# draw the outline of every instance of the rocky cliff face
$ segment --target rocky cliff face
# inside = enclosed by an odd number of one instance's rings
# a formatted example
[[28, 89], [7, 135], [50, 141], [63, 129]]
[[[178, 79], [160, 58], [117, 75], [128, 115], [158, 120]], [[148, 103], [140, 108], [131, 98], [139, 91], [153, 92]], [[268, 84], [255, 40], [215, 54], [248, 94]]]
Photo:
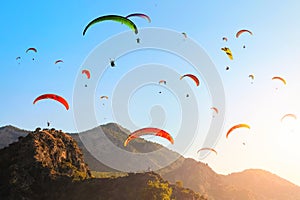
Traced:
[[85, 163], [81, 152], [76, 143], [71, 136], [65, 134], [60, 131], [43, 129], [45, 130], [38, 129], [35, 131], [30, 133], [25, 137], [19, 139], [19, 142], [11, 144], [0, 151], [0, 196], [8, 199], [12, 198], [13, 199], [24, 199], [22, 198], [34, 199], [37, 193], [40, 194], [47, 190], [48, 192], [48, 184], [57, 179], [64, 180], [82, 180], [90, 177], [90, 171], [88, 167]]

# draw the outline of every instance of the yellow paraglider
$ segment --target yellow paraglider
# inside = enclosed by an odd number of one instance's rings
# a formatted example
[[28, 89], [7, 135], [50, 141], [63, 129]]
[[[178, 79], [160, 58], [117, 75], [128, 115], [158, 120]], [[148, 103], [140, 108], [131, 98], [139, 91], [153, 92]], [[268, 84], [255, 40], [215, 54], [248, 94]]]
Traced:
[[220, 49], [225, 52], [231, 61], [232, 59], [233, 61], [233, 56], [231, 50], [229, 48], [225, 47]]

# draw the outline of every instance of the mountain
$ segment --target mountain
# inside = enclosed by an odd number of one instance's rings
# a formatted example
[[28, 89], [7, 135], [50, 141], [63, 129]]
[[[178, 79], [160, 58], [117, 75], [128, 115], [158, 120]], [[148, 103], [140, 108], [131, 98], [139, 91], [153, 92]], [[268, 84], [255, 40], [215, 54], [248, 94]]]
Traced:
[[299, 187], [284, 179], [276, 175], [264, 170], [256, 169], [249, 169], [242, 172], [237, 173], [233, 173], [229, 175], [223, 177], [224, 183], [235, 185], [239, 185], [241, 187], [246, 188], [254, 193], [257, 199], [266, 200], [272, 199], [275, 200], [285, 199], [286, 200], [293, 200], [300, 199], [300, 194]]
[[5, 147], [14, 142], [18, 141], [18, 138], [26, 136], [29, 132], [29, 131], [22, 130], [15, 127], [8, 125], [10, 126], [5, 126], [0, 128], [0, 149], [4, 148]]
[[92, 200], [101, 199], [161, 199], [204, 200], [206, 199], [189, 189], [184, 188], [180, 185], [173, 185], [161, 178], [161, 176], [153, 172], [135, 174], [131, 173], [123, 177], [93, 178], [89, 168], [83, 159], [83, 155], [76, 142], [71, 136], [55, 129], [42, 129], [37, 128], [34, 132], [30, 132], [24, 137], [19, 137], [19, 141], [11, 144], [7, 147], [0, 150], [0, 195], [1, 199], [22, 199], [26, 200], [45, 199], [70, 199], [77, 200], [88, 199]]
[[[293, 200], [300, 199], [300, 187], [285, 180], [269, 172], [262, 170], [247, 170], [237, 173], [233, 173], [229, 175], [220, 175], [214, 172], [208, 165], [201, 162], [198, 162], [190, 158], [185, 158], [174, 152], [169, 150], [158, 144], [141, 139], [136, 139], [127, 146], [125, 150], [133, 152], [137, 152], [141, 153], [146, 152], [150, 152], [162, 148], [165, 150], [159, 155], [156, 160], [149, 160], [151, 166], [161, 167], [160, 161], [166, 159], [172, 159], [175, 157], [179, 158], [170, 165], [155, 172], [161, 177], [161, 178], [179, 186], [188, 188], [200, 194], [203, 194], [206, 199], [213, 200], [284, 200], [289, 199]], [[124, 141], [130, 132], [119, 125], [111, 123], [101, 126], [106, 135], [114, 145], [124, 149], [123, 144]], [[101, 163], [90, 154], [81, 141], [78, 134], [69, 134], [75, 139], [82, 150], [85, 161], [89, 164], [90, 170], [97, 171], [102, 173], [107, 172], [107, 173], [112, 172], [117, 174], [115, 170]], [[89, 134], [93, 135], [99, 133], [99, 127], [98, 127], [79, 134]], [[135, 165], [139, 165], [138, 160], [131, 160]], [[108, 148], [103, 142], [103, 148]], [[124, 173], [123, 177], [127, 177], [127, 173]], [[0, 138], [2, 133], [0, 128]]]

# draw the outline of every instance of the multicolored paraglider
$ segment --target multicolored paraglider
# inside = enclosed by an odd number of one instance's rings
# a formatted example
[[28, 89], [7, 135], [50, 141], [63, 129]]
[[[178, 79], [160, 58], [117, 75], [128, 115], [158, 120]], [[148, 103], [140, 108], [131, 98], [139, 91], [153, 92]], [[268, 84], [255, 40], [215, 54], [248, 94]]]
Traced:
[[250, 126], [247, 124], [240, 124], [236, 125], [230, 128], [227, 133], [226, 136], [226, 138], [228, 138], [229, 134], [236, 129], [241, 128], [246, 128], [250, 129]]
[[220, 49], [225, 52], [231, 61], [232, 59], [233, 61], [233, 56], [231, 50], [229, 48], [225, 47]]
[[222, 40], [226, 42], [228, 41], [228, 38], [227, 37], [223, 37]]
[[100, 99], [108, 99], [108, 96], [100, 96]]
[[90, 75], [91, 77], [90, 72], [91, 71], [84, 69], [86, 70], [82, 70], [82, 74], [85, 74], [86, 75], [88, 79], [90, 79]]
[[211, 151], [215, 153], [217, 156], [217, 151], [215, 149], [211, 148], [202, 148], [197, 151], [198, 154], [201, 150], [202, 151], [206, 150]]
[[30, 49], [29, 47], [26, 51], [27, 54], [29, 51], [33, 51], [33, 52], [37, 53], [37, 49], [32, 47]]
[[155, 128], [143, 128], [138, 130], [133, 132], [133, 133], [128, 136], [124, 143], [124, 146], [127, 146], [130, 141], [144, 135], [153, 135], [161, 137], [166, 139], [170, 141], [171, 144], [174, 144], [174, 141], [171, 135], [165, 131], [161, 129]]
[[289, 117], [294, 119], [297, 120], [297, 118], [295, 114], [285, 114], [281, 119], [281, 121], [282, 123], [285, 118], [289, 118]]
[[237, 38], [242, 34], [246, 32], [250, 34], [250, 35], [254, 35], [253, 34], [251, 31], [244, 29], [240, 30], [236, 33], [236, 38]]
[[138, 30], [135, 24], [129, 19], [125, 17], [117, 15], [107, 15], [105, 16], [101, 16], [95, 19], [90, 22], [89, 23], [85, 28], [83, 32], [83, 35], [85, 35], [86, 31], [92, 26], [97, 23], [109, 20], [118, 22], [123, 24], [127, 26], [135, 32], [136, 35], [138, 32]]
[[146, 19], [150, 24], [151, 22], [151, 20], [149, 16], [145, 14], [141, 13], [132, 13], [134, 14], [130, 14], [125, 17], [125, 18], [136, 17], [140, 17]]
[[199, 86], [200, 82], [198, 78], [194, 75], [190, 74], [186, 74], [180, 77], [180, 81], [181, 80], [185, 77], [189, 77], [190, 78], [195, 82], [196, 86]]
[[47, 99], [51, 99], [59, 102], [63, 105], [64, 105], [67, 111], [69, 108], [68, 102], [62, 97], [55, 94], [44, 94], [39, 96], [33, 101], [33, 105], [34, 104], [39, 101], [42, 100]]
[[164, 84], [165, 86], [167, 82], [165, 80], [161, 80], [160, 79], [159, 84]]

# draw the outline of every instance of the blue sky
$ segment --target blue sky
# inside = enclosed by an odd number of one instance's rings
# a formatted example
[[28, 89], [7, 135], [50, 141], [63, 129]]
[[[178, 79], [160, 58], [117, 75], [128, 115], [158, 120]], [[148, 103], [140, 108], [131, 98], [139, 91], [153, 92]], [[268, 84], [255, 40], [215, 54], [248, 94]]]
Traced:
[[[300, 185], [300, 174], [296, 171], [300, 168], [298, 141], [300, 142], [300, 129], [299, 120], [280, 123], [280, 118], [287, 113], [293, 113], [300, 117], [299, 95], [300, 85], [298, 76], [299, 68], [300, 3], [296, 1], [242, 1], [181, 1], [177, 0], [151, 1], [83, 1], [61, 1], [53, 0], [46, 3], [30, 0], [26, 1], [6, 1], [0, 8], [0, 18], [2, 30], [0, 34], [1, 54], [0, 64], [1, 68], [1, 81], [0, 90], [2, 91], [0, 125], [11, 124], [21, 128], [32, 130], [39, 126], [44, 127], [49, 120], [54, 127], [71, 132], [76, 132], [73, 116], [72, 101], [74, 84], [86, 57], [97, 45], [114, 35], [128, 30], [126, 26], [116, 23], [105, 22], [93, 27], [82, 37], [82, 32], [86, 24], [96, 17], [108, 14], [126, 15], [135, 12], [145, 13], [153, 19], [150, 24], [143, 19], [135, 18], [134, 21], [139, 28], [148, 27], [159, 27], [184, 32], [203, 47], [214, 63], [222, 79], [226, 96], [226, 119], [224, 123], [224, 131], [217, 146], [218, 156], [211, 154], [202, 162], [208, 162], [218, 173], [228, 173], [249, 168], [261, 168], [271, 171]], [[71, 106], [69, 112], [55, 102], [45, 101], [32, 105], [34, 98], [43, 93], [56, 93], [66, 98]], [[251, 124], [251, 131], [243, 130], [239, 131], [228, 140], [224, 139], [226, 132], [231, 126], [243, 122]], [[148, 62], [147, 54], [143, 56], [129, 56], [119, 60], [132, 64]], [[162, 63], [172, 65], [180, 62], [170, 56], [149, 52], [156, 57], [156, 63], [163, 57]], [[198, 158], [196, 152], [201, 146], [203, 137], [199, 136], [199, 145], [195, 144], [185, 156]], [[96, 112], [100, 123], [103, 122], [102, 109], [109, 115], [109, 108], [101, 107], [103, 102], [99, 100]], [[234, 33], [243, 28], [253, 31], [253, 36], [243, 35], [237, 40]], [[220, 48], [229, 45], [235, 59], [231, 62]], [[282, 76], [288, 81], [286, 86], [270, 79], [274, 76]], [[149, 117], [147, 112], [147, 117], [133, 116], [139, 125], [145, 125]], [[204, 107], [211, 104], [204, 86], [203, 91]], [[28, 47], [37, 47], [38, 53], [24, 53]], [[169, 126], [176, 122], [176, 118], [167, 116]], [[249, 73], [256, 76], [252, 85], [248, 77]], [[120, 71], [113, 77], [117, 80], [126, 70]], [[53, 64], [57, 59], [62, 59], [65, 63]], [[138, 95], [131, 100], [142, 102]], [[224, 36], [228, 37], [228, 42], [221, 41]], [[147, 103], [149, 107], [156, 103], [155, 101]], [[172, 114], [181, 112], [175, 105], [176, 109]], [[138, 57], [136, 63], [129, 60]], [[103, 81], [112, 79], [110, 77], [104, 77]], [[20, 55], [20, 64], [15, 60]], [[225, 70], [225, 66], [230, 66], [230, 71]], [[205, 132], [207, 126], [199, 128]], [[163, 104], [170, 99], [162, 99]], [[204, 114], [212, 114], [205, 109]], [[177, 102], [171, 98], [171, 104]], [[131, 102], [130, 109], [135, 110]], [[142, 94], [140, 90], [135, 94]], [[248, 145], [241, 145], [244, 141]]]

